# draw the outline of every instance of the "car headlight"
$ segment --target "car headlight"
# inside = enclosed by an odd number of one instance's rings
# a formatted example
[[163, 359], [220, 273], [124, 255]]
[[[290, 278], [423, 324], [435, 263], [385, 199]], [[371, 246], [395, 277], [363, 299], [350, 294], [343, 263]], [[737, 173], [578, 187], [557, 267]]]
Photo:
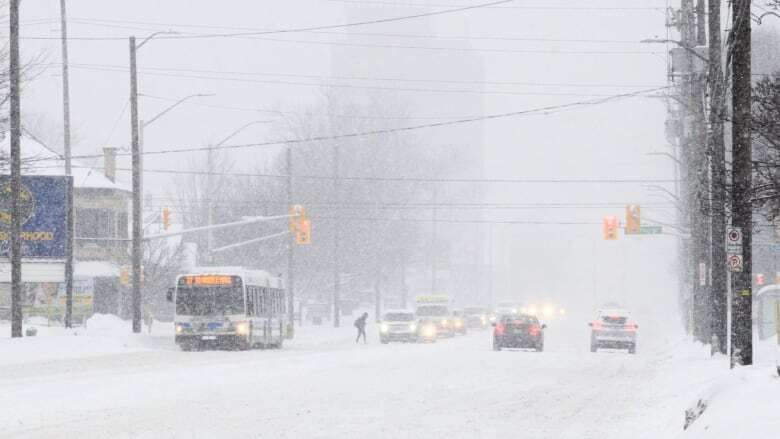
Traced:
[[553, 315], [554, 313], [554, 307], [550, 305], [545, 305], [542, 312], [544, 316], [549, 317]]
[[449, 323], [448, 320], [445, 319], [441, 321], [441, 325], [447, 327]]
[[517, 314], [518, 310], [516, 308], [512, 308], [511, 313], [513, 314]]
[[423, 329], [423, 334], [428, 337], [430, 337], [435, 336], [436, 332], [436, 330], [435, 326], [431, 325], [426, 325]]
[[485, 316], [481, 316], [480, 319], [482, 324], [486, 324], [487, 318], [486, 320]]
[[181, 325], [177, 324], [176, 326], [175, 324], [175, 333], [177, 334], [181, 334], [183, 331], [184, 333], [184, 327]]
[[538, 310], [537, 309], [535, 306], [530, 306], [528, 309], [528, 313], [532, 315], [536, 315]]
[[389, 327], [386, 323], [382, 323], [380, 326], [380, 331], [384, 333], [388, 332], [389, 331]]
[[417, 324], [413, 323], [409, 325], [409, 330], [413, 332], [416, 332], [417, 330]]
[[566, 310], [563, 308], [562, 307], [559, 311], [560, 315], [564, 315], [566, 314]]
[[459, 320], [458, 320], [454, 322], [454, 325], [459, 328], [463, 325], [463, 322]]
[[241, 335], [245, 335], [249, 334], [249, 326], [248, 322], [239, 322], [234, 325], [234, 327], [236, 334]]

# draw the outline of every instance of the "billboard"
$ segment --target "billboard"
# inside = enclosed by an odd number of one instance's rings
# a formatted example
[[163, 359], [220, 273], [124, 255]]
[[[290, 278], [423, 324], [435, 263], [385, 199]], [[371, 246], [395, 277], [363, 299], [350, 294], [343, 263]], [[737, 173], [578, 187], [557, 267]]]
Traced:
[[[66, 176], [22, 176], [21, 201], [20, 209], [22, 222], [22, 258], [66, 259], [66, 242], [68, 237], [67, 222], [69, 192], [73, 180]], [[11, 206], [11, 179], [9, 175], [0, 175], [0, 257], [9, 257], [10, 248]]]

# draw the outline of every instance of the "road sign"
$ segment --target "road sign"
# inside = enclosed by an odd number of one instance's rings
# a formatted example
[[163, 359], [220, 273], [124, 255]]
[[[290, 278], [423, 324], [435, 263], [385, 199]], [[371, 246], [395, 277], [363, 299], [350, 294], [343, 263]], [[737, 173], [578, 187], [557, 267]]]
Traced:
[[727, 254], [732, 255], [742, 255], [742, 247], [743, 237], [741, 228], [737, 227], [728, 227], [726, 234], [726, 246]]
[[743, 255], [729, 255], [727, 260], [727, 264], [731, 272], [743, 272]]
[[645, 235], [662, 234], [663, 230], [662, 226], [641, 226], [639, 230], [639, 234], [641, 235]]

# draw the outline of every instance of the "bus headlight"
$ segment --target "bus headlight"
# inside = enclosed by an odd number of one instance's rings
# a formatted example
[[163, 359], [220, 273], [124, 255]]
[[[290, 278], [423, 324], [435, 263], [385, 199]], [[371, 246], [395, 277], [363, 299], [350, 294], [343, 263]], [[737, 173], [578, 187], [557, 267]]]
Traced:
[[235, 331], [237, 335], [245, 335], [249, 334], [249, 326], [248, 322], [239, 322], [234, 325]]
[[380, 330], [382, 333], [386, 333], [389, 331], [389, 327], [388, 324], [384, 323], [383, 322], [380, 326]]
[[417, 331], [417, 324], [413, 323], [409, 326], [410, 331], [415, 332]]
[[435, 326], [431, 325], [425, 325], [423, 329], [423, 335], [426, 337], [434, 337], [436, 334], [436, 330]]

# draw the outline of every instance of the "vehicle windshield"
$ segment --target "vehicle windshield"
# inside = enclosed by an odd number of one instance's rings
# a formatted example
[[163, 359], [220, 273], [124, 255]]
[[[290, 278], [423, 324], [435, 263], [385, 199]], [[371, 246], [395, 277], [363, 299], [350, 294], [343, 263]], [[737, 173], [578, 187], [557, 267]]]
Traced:
[[419, 306], [416, 311], [416, 316], [427, 317], [440, 317], [449, 316], [448, 307], [443, 305], [426, 305], [424, 306]]
[[180, 315], [203, 316], [219, 315], [244, 314], [244, 304], [243, 291], [240, 286], [179, 286], [176, 295], [176, 313]]
[[414, 320], [414, 314], [410, 313], [389, 313], [385, 315], [383, 320], [387, 321], [396, 322], [406, 322]]
[[607, 324], [618, 325], [623, 325], [627, 322], [627, 317], [623, 316], [602, 316], [602, 321]]
[[511, 316], [505, 316], [502, 318], [502, 322], [512, 324], [538, 324], [538, 320], [535, 316], [519, 315], [513, 315]]

